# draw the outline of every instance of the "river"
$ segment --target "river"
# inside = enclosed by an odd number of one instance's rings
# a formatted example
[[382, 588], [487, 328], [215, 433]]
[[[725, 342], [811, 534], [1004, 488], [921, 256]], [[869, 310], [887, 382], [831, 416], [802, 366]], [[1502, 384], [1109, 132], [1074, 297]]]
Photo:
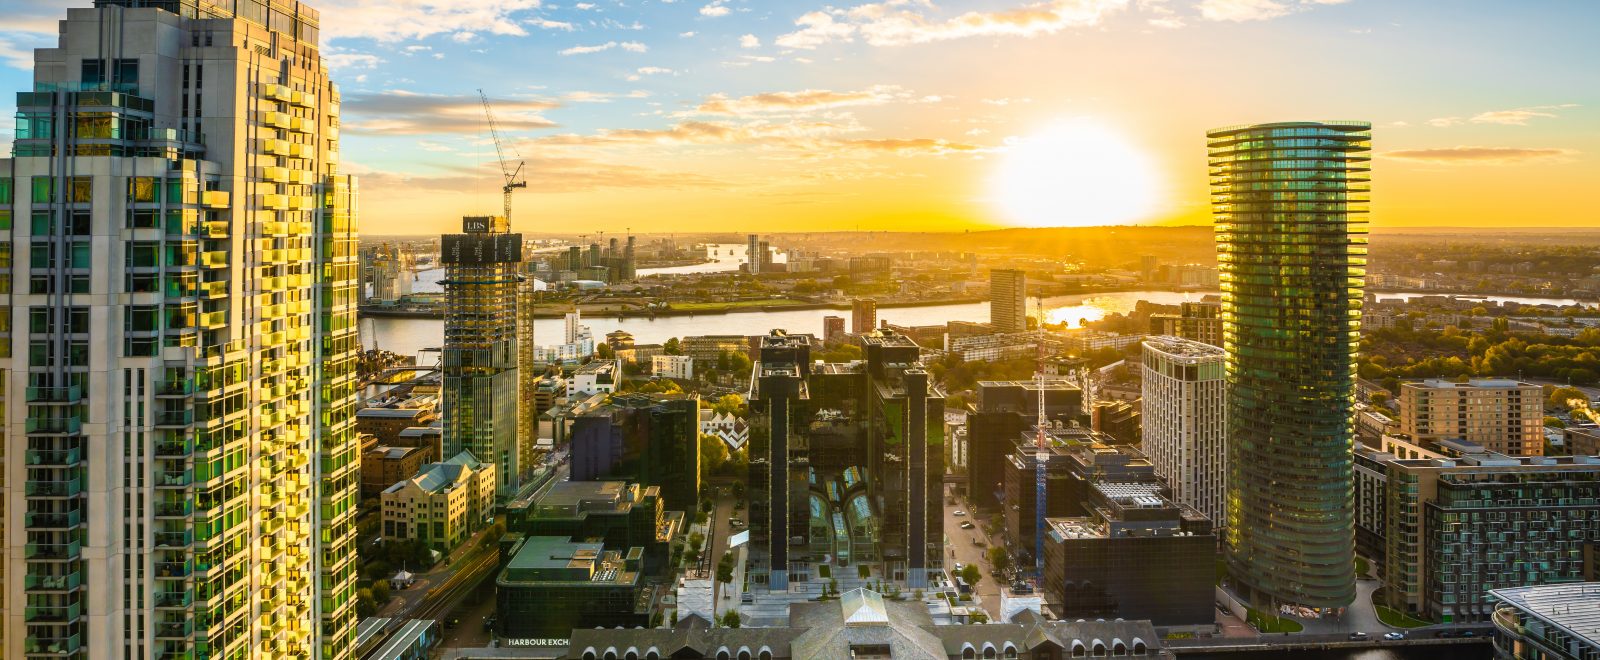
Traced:
[[[822, 335], [824, 316], [849, 317], [849, 311], [834, 308], [780, 311], [751, 311], [687, 316], [639, 317], [591, 317], [583, 319], [598, 339], [618, 328], [632, 334], [638, 343], [660, 343], [672, 337], [718, 334], [759, 335], [774, 329]], [[1049, 297], [1044, 300], [1049, 321], [1074, 327], [1103, 318], [1108, 314], [1129, 312], [1140, 299], [1167, 306], [1200, 299], [1210, 292], [1130, 291]], [[405, 355], [416, 355], [419, 350], [442, 345], [443, 320], [387, 317], [364, 319], [361, 325], [363, 346], [375, 347]], [[988, 322], [988, 302], [972, 303], [878, 309], [878, 319], [902, 326], [940, 325], [952, 320]], [[687, 266], [641, 270], [640, 275], [723, 272], [737, 269], [745, 260], [745, 244], [713, 244], [706, 247], [709, 262]], [[535, 321], [535, 341], [544, 344], [558, 343], [563, 333], [563, 319], [539, 319]], [[418, 292], [440, 291], [441, 269], [420, 271], [412, 289]], [[1508, 296], [1485, 296], [1486, 301], [1511, 301], [1528, 304], [1575, 304], [1573, 300]], [[1408, 299], [1427, 294], [1411, 293], [1378, 294], [1380, 298]]]

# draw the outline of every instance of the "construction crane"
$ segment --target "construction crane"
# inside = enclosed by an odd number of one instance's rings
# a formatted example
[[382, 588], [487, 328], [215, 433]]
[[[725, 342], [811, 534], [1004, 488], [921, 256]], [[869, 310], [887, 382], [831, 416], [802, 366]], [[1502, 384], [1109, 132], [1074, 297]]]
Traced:
[[514, 169], [505, 157], [503, 142], [499, 133], [489, 100], [483, 90], [478, 89], [486, 115], [492, 138], [496, 149], [498, 161], [504, 178], [502, 189], [503, 193], [503, 214], [508, 224], [511, 220], [513, 190], [520, 188], [526, 188], [527, 184], [521, 173], [525, 164], [512, 146], [513, 155], [518, 158]]
[[1049, 423], [1046, 411], [1045, 372], [1045, 338], [1044, 321], [1046, 317], [1042, 298], [1037, 298], [1036, 303], [1039, 314], [1036, 342], [1037, 363], [1035, 377], [1037, 393], [1036, 440], [1036, 505], [1034, 562], [1035, 566], [1034, 583], [1042, 587], [1044, 579], [1044, 540], [1046, 533], [1047, 485], [1047, 463], [1049, 458], [1047, 429]]

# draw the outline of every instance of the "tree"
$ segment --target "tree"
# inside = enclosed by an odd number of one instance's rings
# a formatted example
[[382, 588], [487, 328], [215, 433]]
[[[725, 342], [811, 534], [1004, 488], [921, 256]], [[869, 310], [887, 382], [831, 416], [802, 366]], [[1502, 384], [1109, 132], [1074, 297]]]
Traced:
[[668, 355], [682, 355], [683, 351], [679, 339], [676, 337], [672, 337], [665, 341], [663, 345], [663, 352]]
[[1588, 402], [1588, 398], [1582, 391], [1570, 386], [1563, 386], [1551, 389], [1547, 401], [1547, 407], [1562, 410], [1570, 410]]
[[734, 481], [730, 487], [731, 494], [736, 499], [743, 499], [746, 492], [746, 487], [742, 481]]
[[704, 535], [699, 532], [694, 532], [690, 534], [688, 541], [688, 546], [692, 552], [697, 553], [700, 551], [704, 544], [705, 539]]
[[738, 394], [731, 393], [720, 396], [712, 406], [712, 411], [718, 415], [730, 415], [742, 418], [748, 415], [748, 410], [745, 400]]
[[970, 564], [963, 567], [961, 571], [961, 577], [967, 584], [975, 586], [981, 578], [981, 570], [975, 565]]
[[726, 584], [731, 582], [734, 576], [735, 564], [735, 557], [732, 551], [727, 551], [718, 562], [716, 569], [716, 581]]
[[358, 617], [362, 618], [369, 617], [376, 613], [377, 607], [376, 603], [370, 590], [366, 589], [358, 589], [357, 594], [356, 610]]
[[609, 343], [598, 343], [596, 347], [595, 355], [597, 359], [606, 360], [615, 359], [615, 350]]
[[1011, 566], [1011, 559], [1007, 550], [1003, 547], [996, 546], [988, 549], [987, 553], [988, 559], [994, 571], [997, 575], [1006, 573]]
[[701, 469], [703, 473], [712, 474], [719, 472], [729, 459], [729, 454], [725, 442], [716, 436], [702, 433], [699, 437], [699, 445]]
[[730, 610], [722, 617], [722, 626], [729, 628], [739, 628], [742, 621], [741, 617], [737, 610]]
[[376, 604], [381, 605], [385, 604], [391, 599], [391, 588], [387, 580], [377, 580], [372, 585], [370, 592], [373, 599]]

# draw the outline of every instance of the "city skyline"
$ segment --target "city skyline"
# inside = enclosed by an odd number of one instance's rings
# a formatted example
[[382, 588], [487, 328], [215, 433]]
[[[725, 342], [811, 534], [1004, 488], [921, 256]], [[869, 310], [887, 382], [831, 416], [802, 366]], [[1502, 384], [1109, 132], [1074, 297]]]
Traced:
[[[755, 3], [739, 1], [547, 3], [505, 0], [385, 7], [337, 0], [318, 4], [328, 26], [321, 39], [345, 98], [346, 170], [362, 176], [368, 213], [385, 218], [386, 233], [442, 234], [462, 215], [495, 210], [498, 170], [475, 90], [487, 91], [530, 174], [520, 229], [537, 233], [571, 222], [615, 232], [747, 230], [766, 222], [806, 221], [813, 230], [958, 230], [1039, 223], [1013, 215], [1038, 206], [994, 181], [1043, 144], [1047, 163], [1072, 173], [1078, 158], [1049, 159], [1052, 144], [1126, 155], [1132, 178], [1115, 180], [1147, 203], [1060, 218], [1058, 224], [1207, 224], [1201, 131], [1219, 125], [1292, 117], [1368, 119], [1375, 124], [1375, 168], [1386, 178], [1386, 195], [1374, 205], [1374, 226], [1581, 226], [1593, 223], [1575, 196], [1596, 174], [1596, 77], [1590, 44], [1580, 34], [1600, 9], [1571, 2], [1512, 7], [1501, 4], [1296, 0], [898, 2], [830, 8], [812, 2]], [[62, 2], [19, 1], [3, 20], [1, 85], [26, 88], [31, 50], [52, 41]], [[1234, 83], [1221, 95], [1201, 61], [1227, 63], [1268, 84]], [[1298, 44], [1338, 56], [1279, 57]], [[1491, 89], [1472, 80], [1506, 80]]]

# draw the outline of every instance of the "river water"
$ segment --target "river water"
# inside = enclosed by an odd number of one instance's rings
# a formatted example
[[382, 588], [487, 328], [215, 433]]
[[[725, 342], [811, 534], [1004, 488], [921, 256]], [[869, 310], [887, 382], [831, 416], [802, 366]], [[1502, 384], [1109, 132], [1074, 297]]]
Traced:
[[[832, 309], [776, 311], [748, 311], [687, 316], [639, 317], [591, 317], [583, 319], [598, 339], [618, 328], [632, 334], [638, 343], [660, 343], [671, 337], [719, 334], [760, 335], [775, 329], [822, 335], [824, 316], [849, 317], [849, 310]], [[1049, 297], [1044, 300], [1048, 321], [1078, 327], [1111, 314], [1129, 312], [1140, 299], [1167, 306], [1201, 298], [1209, 292], [1133, 291]], [[441, 346], [444, 321], [437, 319], [373, 318], [361, 321], [362, 341], [367, 348], [375, 347], [405, 355], [416, 355], [421, 349]], [[878, 309], [878, 319], [902, 326], [940, 325], [950, 321], [988, 322], [989, 318], [987, 302]], [[745, 261], [746, 247], [742, 244], [714, 244], [707, 247], [708, 262], [688, 266], [640, 270], [640, 275], [721, 272], [735, 270]], [[535, 341], [542, 344], [560, 343], [563, 332], [563, 319], [539, 319], [535, 321]], [[420, 271], [412, 289], [418, 292], [439, 291], [442, 269]], [[1487, 295], [1486, 301], [1508, 300], [1528, 304], [1575, 304], [1572, 300]], [[1410, 298], [1426, 294], [1379, 294], [1381, 298]], [[432, 357], [419, 362], [432, 363]]]
[[1279, 658], [1293, 660], [1490, 660], [1493, 650], [1487, 645], [1474, 645], [1469, 647], [1455, 646], [1445, 646], [1380, 649], [1278, 652], [1260, 652], [1197, 654], [1186, 653], [1179, 656], [1188, 660], [1272, 660]]

